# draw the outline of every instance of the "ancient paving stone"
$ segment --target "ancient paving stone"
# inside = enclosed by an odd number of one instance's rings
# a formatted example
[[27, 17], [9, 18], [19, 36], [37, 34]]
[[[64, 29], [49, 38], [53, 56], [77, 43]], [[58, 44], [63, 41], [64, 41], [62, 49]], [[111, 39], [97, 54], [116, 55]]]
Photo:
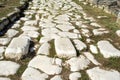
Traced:
[[42, 28], [46, 28], [55, 27], [57, 25], [55, 23], [49, 22], [40, 22], [39, 24]]
[[30, 39], [27, 37], [21, 37], [23, 36], [19, 37], [13, 38], [8, 47], [6, 48], [5, 55], [6, 58], [10, 58], [19, 60], [22, 56], [27, 54], [28, 52], [30, 43]]
[[62, 37], [66, 37], [74, 39], [78, 38], [82, 38], [80, 34], [78, 34], [70, 32], [61, 32], [57, 34]]
[[76, 51], [71, 41], [69, 40], [71, 39], [65, 38], [57, 38], [59, 39], [55, 39], [55, 49], [58, 57], [64, 57], [68, 58], [73, 57], [77, 55]]
[[98, 67], [97, 67], [87, 70], [87, 73], [91, 79], [92, 80], [97, 80], [95, 79], [100, 80], [120, 80], [120, 73], [118, 71], [112, 70], [107, 70], [101, 69]]
[[91, 35], [89, 30], [87, 29], [81, 29], [81, 33], [86, 37], [90, 37]]
[[8, 38], [0, 38], [0, 44], [3, 45], [7, 45], [10, 41], [12, 39]]
[[101, 55], [102, 53], [105, 58], [116, 57], [120, 57], [120, 50], [116, 49], [110, 42], [105, 40], [102, 40], [97, 43], [99, 49], [101, 53]]
[[39, 23], [35, 20], [28, 20], [30, 21], [25, 21], [24, 26], [35, 26]]
[[3, 47], [0, 47], [0, 59], [3, 59], [3, 54], [5, 50], [5, 49], [4, 45]]
[[21, 77], [22, 80], [46, 80], [48, 77], [48, 75], [44, 73], [42, 73], [38, 70], [34, 68], [30, 67], [28, 67], [23, 73]]
[[73, 72], [75, 73], [71, 73], [69, 76], [69, 79], [72, 80], [78, 80], [81, 76], [82, 75], [78, 72]]
[[95, 23], [90, 23], [91, 26], [97, 27], [101, 27], [99, 24]]
[[56, 27], [63, 31], [68, 31], [74, 29], [75, 29], [75, 27], [71, 25], [66, 25], [60, 24], [62, 25], [57, 25]]
[[38, 50], [37, 54], [39, 55], [40, 54], [49, 55], [50, 53], [50, 51], [49, 51], [51, 47], [50, 48], [50, 44], [46, 42], [47, 43], [43, 43]]
[[32, 38], [39, 38], [37, 37], [41, 34], [39, 32], [35, 31], [26, 31], [21, 34], [23, 36], [28, 36]]
[[56, 63], [53, 63], [54, 58], [52, 58], [45, 56], [37, 55], [39, 56], [34, 57], [30, 62], [28, 65], [30, 67], [32, 67], [40, 70], [46, 73], [47, 74], [52, 75], [56, 74], [60, 74], [62, 70], [62, 66], [61, 68], [60, 66], [55, 64]]
[[80, 51], [87, 48], [86, 44], [81, 41], [77, 39], [72, 41], [74, 42], [76, 48], [78, 48], [76, 49]]
[[31, 30], [35, 31], [39, 30], [39, 28], [32, 26], [24, 26], [20, 29], [22, 29], [22, 31], [33, 31]]
[[98, 50], [96, 46], [94, 45], [90, 45], [90, 50], [92, 53], [97, 54], [98, 52]]
[[45, 36], [50, 36], [53, 37], [50, 35], [57, 33], [59, 33], [61, 31], [55, 28], [47, 28], [42, 30], [42, 35]]
[[106, 34], [110, 32], [108, 31], [107, 30], [103, 28], [98, 28], [100, 29], [95, 29], [94, 28], [93, 33], [95, 36], [100, 35]]
[[11, 27], [13, 28], [17, 29], [15, 28], [20, 28], [20, 24], [15, 24]]
[[[0, 74], [1, 76], [5, 76], [14, 75], [17, 71], [19, 69], [20, 65], [14, 62], [10, 61], [0, 61]], [[10, 66], [7, 66], [8, 65]]]
[[53, 19], [55, 19], [63, 21], [69, 21], [69, 16], [66, 14], [61, 14], [63, 15], [58, 15], [58, 16]]
[[59, 75], [57, 75], [52, 78], [49, 80], [62, 80], [61, 76]]
[[97, 65], [101, 65], [94, 57], [91, 53], [87, 52], [84, 52], [84, 54], [93, 64]]
[[0, 80], [12, 80], [10, 78], [0, 77]]
[[67, 61], [65, 62], [68, 63], [70, 66], [71, 71], [76, 71], [83, 70], [88, 67], [88, 66], [90, 63], [90, 61], [82, 55], [78, 56], [80, 57], [74, 57]]
[[19, 33], [19, 32], [13, 29], [9, 29], [6, 34], [7, 36], [11, 38], [12, 37], [13, 37]]
[[45, 43], [52, 40], [50, 37], [41, 37], [40, 41], [38, 42], [42, 44], [43, 43]]

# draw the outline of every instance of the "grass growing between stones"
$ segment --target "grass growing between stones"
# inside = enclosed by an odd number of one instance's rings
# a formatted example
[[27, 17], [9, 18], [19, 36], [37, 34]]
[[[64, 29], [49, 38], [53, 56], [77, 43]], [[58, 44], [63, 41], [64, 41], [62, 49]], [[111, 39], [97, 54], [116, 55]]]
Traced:
[[13, 11], [14, 11], [14, 8], [20, 5], [20, 0], [0, 0], [0, 3], [4, 4], [2, 5], [4, 6], [0, 7], [0, 18], [7, 16], [7, 14], [8, 14]]
[[[104, 12], [103, 10], [96, 7], [93, 8], [93, 7], [88, 4], [87, 5], [83, 5], [80, 1], [79, 3], [79, 0], [72, 0], [74, 1], [79, 5], [81, 5], [86, 13], [89, 15], [87, 16], [91, 16], [95, 18], [97, 22], [103, 26], [104, 24], [104, 27], [108, 28], [111, 32], [115, 32], [116, 30], [120, 29], [120, 27], [116, 22], [117, 17], [115, 17], [115, 16]], [[97, 19], [97, 16], [107, 16], [107, 18], [105, 18]]]
[[81, 78], [78, 80], [90, 80], [89, 77], [85, 71], [80, 71], [81, 75]]
[[98, 53], [100, 54], [94, 54], [94, 55], [96, 59], [97, 61], [98, 59], [98, 63], [99, 62], [103, 65], [101, 67], [103, 68], [114, 69], [120, 72], [120, 58], [116, 57], [106, 58], [104, 58], [102, 54]]

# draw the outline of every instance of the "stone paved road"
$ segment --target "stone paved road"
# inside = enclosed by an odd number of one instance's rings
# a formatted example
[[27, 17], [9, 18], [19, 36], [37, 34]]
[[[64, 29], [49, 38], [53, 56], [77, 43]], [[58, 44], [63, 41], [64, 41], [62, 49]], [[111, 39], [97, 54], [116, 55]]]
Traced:
[[[95, 36], [107, 34], [109, 33], [109, 31], [97, 23], [95, 19], [93, 17], [89, 16], [85, 13], [83, 8], [79, 5], [70, 0], [32, 0], [34, 1], [28, 3], [30, 4], [28, 8], [25, 12], [24, 11], [25, 16], [21, 18], [13, 25], [11, 29], [9, 29], [5, 35], [1, 37], [0, 38], [0, 80], [84, 80], [81, 78], [87, 75], [88, 75], [90, 79], [83, 79], [86, 80], [120, 80], [120, 73], [116, 70], [107, 69], [103, 68], [101, 63], [95, 59], [95, 54], [102, 54], [104, 58], [116, 57], [120, 57], [120, 50], [119, 50], [113, 46], [109, 40], [104, 40], [104, 39], [95, 43], [93, 42], [95, 42], [91, 37], [91, 36]], [[89, 23], [90, 22], [89, 26], [87, 23]], [[84, 74], [83, 76], [83, 72], [84, 70]]]

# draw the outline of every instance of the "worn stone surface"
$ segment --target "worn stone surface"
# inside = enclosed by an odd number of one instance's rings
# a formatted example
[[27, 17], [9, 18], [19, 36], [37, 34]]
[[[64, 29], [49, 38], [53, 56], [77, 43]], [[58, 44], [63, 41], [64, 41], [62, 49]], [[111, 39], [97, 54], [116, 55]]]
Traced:
[[67, 38], [57, 38], [59, 39], [55, 39], [55, 48], [57, 55], [57, 56], [62, 57], [67, 57], [68, 58], [73, 57], [77, 55], [76, 51], [73, 45], [69, 39]]
[[[10, 61], [0, 61], [0, 74], [1, 76], [5, 76], [14, 75], [17, 71], [19, 69], [20, 65], [14, 62]], [[10, 66], [7, 66], [8, 65]]]
[[105, 40], [102, 40], [97, 43], [99, 49], [101, 53], [101, 55], [102, 53], [105, 58], [116, 57], [120, 57], [120, 50], [116, 49], [110, 42]]
[[38, 70], [30, 67], [28, 67], [24, 72], [21, 77], [22, 80], [46, 80], [48, 77], [48, 75], [44, 73], [42, 73]]
[[108, 80], [106, 79], [113, 80], [119, 80], [120, 78], [120, 73], [119, 72], [114, 70], [108, 70], [110, 71], [107, 70], [101, 69], [98, 67], [97, 67], [87, 70], [87, 72], [89, 76], [91, 79], [92, 80], [97, 80], [95, 79], [100, 80]]
[[42, 56], [38, 55], [39, 56], [34, 57], [30, 62], [28, 66], [31, 67], [38, 69], [46, 73], [47, 74], [52, 75], [56, 74], [60, 74], [62, 69], [62, 68], [57, 65], [56, 65], [53, 63], [51, 62], [55, 59], [51, 58], [50, 58], [46, 56]]
[[80, 57], [76, 57], [72, 58], [66, 62], [70, 65], [71, 72], [72, 71], [76, 71], [83, 70], [88, 67], [88, 66], [90, 62], [89, 60], [82, 55], [78, 56]]
[[16, 37], [18, 38], [13, 38], [13, 39], [7, 48], [6, 47], [5, 56], [7, 58], [15, 59], [19, 60], [22, 56], [27, 54], [29, 49], [30, 41], [30, 39], [26, 37]]
[[78, 80], [81, 76], [82, 75], [78, 72], [73, 72], [75, 73], [71, 73], [69, 76], [69, 79], [72, 80]]

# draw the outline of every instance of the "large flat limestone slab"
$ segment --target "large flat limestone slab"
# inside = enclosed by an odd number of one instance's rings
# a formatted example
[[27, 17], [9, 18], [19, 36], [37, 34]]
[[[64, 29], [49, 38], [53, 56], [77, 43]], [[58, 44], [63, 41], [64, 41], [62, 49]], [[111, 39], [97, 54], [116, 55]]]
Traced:
[[109, 41], [103, 40], [101, 42], [100, 40], [97, 44], [99, 49], [101, 53], [101, 55], [102, 53], [105, 58], [116, 57], [120, 57], [120, 50], [116, 49]]
[[23, 72], [21, 79], [24, 80], [46, 80], [48, 77], [48, 75], [44, 73], [41, 73], [39, 70], [29, 67]]
[[6, 49], [5, 53], [5, 57], [8, 58], [19, 60], [22, 56], [28, 53], [30, 43], [30, 39], [27, 37], [21, 37], [23, 36], [14, 38], [13, 39], [9, 45]]
[[40, 70], [46, 73], [47, 74], [52, 75], [56, 74], [60, 74], [62, 70], [62, 68], [60, 66], [55, 63], [53, 63], [53, 60], [55, 59], [45, 56], [37, 55], [39, 56], [34, 57], [30, 62], [28, 65], [28, 67], [32, 67]]
[[0, 76], [5, 76], [14, 75], [17, 71], [19, 69], [20, 65], [14, 62], [10, 61], [0, 61]]
[[65, 38], [57, 38], [59, 39], [55, 39], [55, 48], [56, 52], [59, 57], [67, 57], [65, 58], [75, 57], [77, 54], [75, 49], [71, 41], [69, 40], [71, 39]]
[[101, 69], [98, 67], [97, 67], [87, 70], [87, 73], [91, 79], [92, 80], [120, 80], [120, 73], [119, 72], [114, 70], [108, 70], [110, 71], [102, 69]]

